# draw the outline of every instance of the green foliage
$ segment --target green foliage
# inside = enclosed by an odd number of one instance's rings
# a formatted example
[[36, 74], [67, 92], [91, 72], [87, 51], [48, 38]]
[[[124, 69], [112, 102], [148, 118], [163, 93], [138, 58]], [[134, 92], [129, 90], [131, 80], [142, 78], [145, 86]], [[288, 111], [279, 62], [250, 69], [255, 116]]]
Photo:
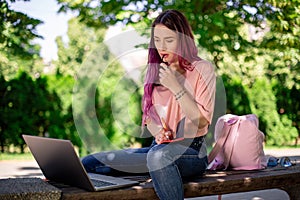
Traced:
[[95, 30], [80, 23], [78, 19], [74, 18], [68, 21], [68, 37], [69, 41], [67, 45], [63, 42], [62, 37], [57, 37], [56, 41], [58, 45], [58, 61], [54, 62], [57, 67], [58, 72], [64, 75], [69, 75], [74, 76], [76, 72], [89, 54], [103, 41], [104, 36], [106, 29], [99, 29]]
[[4, 135], [9, 136], [5, 138], [8, 144], [12, 144], [16, 146], [22, 147], [24, 143], [21, 138], [21, 134], [26, 134], [39, 133], [38, 127], [39, 121], [39, 117], [43, 117], [44, 112], [40, 108], [40, 102], [34, 101], [41, 97], [36, 91], [36, 87], [32, 79], [25, 73], [21, 73], [17, 78], [12, 80], [6, 85], [5, 92], [6, 92], [3, 105], [5, 105], [4, 110], [5, 120], [3, 120], [2, 130]]
[[[42, 37], [36, 34], [36, 27], [43, 22], [41, 21], [30, 17], [25, 14], [11, 10], [9, 6], [8, 0], [0, 0], [0, 46], [3, 52], [7, 55], [12, 55], [21, 57], [23, 59], [32, 59], [35, 54], [38, 54], [39, 49], [38, 49], [33, 45], [31, 44], [31, 40]], [[9, 2], [14, 2], [13, 0]]]
[[273, 0], [269, 0], [265, 2], [270, 5], [271, 11], [266, 13], [266, 17], [270, 22], [270, 34], [267, 35], [267, 39], [264, 41], [264, 45], [273, 48], [288, 49], [293, 48], [298, 49], [300, 45], [299, 37], [300, 33], [300, 17], [299, 13], [300, 5], [300, 0], [287, 1]]
[[134, 90], [135, 86], [134, 82], [127, 77], [123, 68], [117, 62], [113, 62], [113, 58], [106, 46], [100, 45], [90, 54], [82, 65], [81, 69], [78, 73], [76, 82], [74, 86], [73, 100], [72, 104], [74, 117], [77, 130], [87, 149], [91, 152], [116, 148], [122, 148], [129, 145], [135, 141], [134, 136], [141, 133], [134, 126], [140, 125], [140, 103], [141, 95]]
[[24, 71], [32, 76], [38, 76], [42, 73], [44, 65], [43, 64], [41, 59], [38, 55], [34, 55], [32, 60], [27, 60], [20, 57], [9, 54], [6, 54], [6, 52], [0, 51], [0, 69], [2, 74], [6, 80], [10, 80], [16, 77], [16, 72], [20, 71]]
[[[59, 59], [55, 62], [57, 69], [57, 75], [61, 78], [54, 81], [52, 88], [58, 91], [59, 95], [64, 100], [64, 109], [71, 105], [78, 136], [83, 142], [87, 150], [91, 152], [114, 148], [121, 148], [129, 145], [135, 142], [134, 136], [141, 133], [137, 128], [133, 128], [132, 123], [139, 128], [141, 115], [140, 110], [140, 102], [141, 94], [134, 91], [137, 87], [134, 82], [130, 79], [124, 70], [110, 52], [108, 48], [103, 42], [105, 31], [104, 29], [96, 29], [88, 27], [86, 25], [79, 23], [77, 19], [71, 19], [69, 22], [69, 28], [68, 32], [69, 40], [67, 44], [64, 44], [61, 38], [57, 39], [59, 50]], [[67, 81], [66, 76], [75, 77], [74, 82]], [[129, 111], [132, 118], [128, 118]], [[130, 99], [128, 103], [127, 98]]]
[[[270, 48], [274, 47], [284, 49], [292, 47], [293, 48], [300, 46], [298, 38], [300, 29], [300, 22], [298, 12], [300, 8], [299, 0], [291, 1], [272, 0], [268, 1], [255, 1], [251, 0], [245, 1], [227, 1], [223, 0], [213, 1], [192, 1], [188, 0], [176, 1], [164, 1], [160, 0], [152, 1], [146, 1], [142, 0], [136, 1], [120, 1], [116, 0], [108, 1], [82, 1], [58, 0], [61, 6], [61, 11], [74, 10], [79, 13], [78, 18], [83, 22], [89, 26], [98, 27], [107, 27], [108, 25], [120, 23], [137, 25], [142, 23], [142, 27], [150, 27], [151, 21], [155, 12], [167, 9], [177, 9], [182, 11], [188, 18], [200, 44], [215, 55], [215, 63], [223, 58], [222, 53], [228, 51], [232, 54], [236, 55], [247, 51], [249, 47], [257, 45], [262, 45]], [[264, 41], [256, 41], [252, 38], [246, 37], [240, 33], [240, 28], [246, 24], [252, 24], [257, 30], [266, 31], [270, 28], [269, 36]], [[266, 27], [266, 21], [270, 24]]]
[[55, 73], [57, 74], [50, 74], [45, 76], [49, 82], [48, 87], [50, 91], [57, 93], [58, 96], [61, 100], [61, 111], [63, 114], [67, 114], [70, 113], [70, 110], [69, 110], [72, 103], [72, 100], [73, 86], [75, 82], [75, 78], [67, 74], [63, 75], [59, 73]]
[[223, 79], [226, 91], [226, 96], [228, 100], [227, 103], [227, 113], [232, 113], [237, 115], [241, 115], [249, 113], [251, 113], [250, 102], [246, 88], [243, 85], [241, 79], [235, 77], [231, 78], [225, 75], [223, 75], [222, 79]]
[[[1, 150], [4, 151], [11, 143], [23, 149], [24, 143], [20, 136], [23, 133], [69, 139], [83, 151], [82, 144], [90, 151], [97, 151], [114, 148], [126, 147], [138, 141], [143, 144], [148, 143], [143, 139], [139, 139], [141, 114], [140, 106], [142, 90], [129, 76], [103, 43], [105, 33], [108, 26], [119, 23], [132, 26], [140, 30], [148, 28], [157, 13], [168, 8], [181, 10], [187, 17], [191, 24], [202, 57], [207, 57], [216, 64], [218, 76], [222, 77], [227, 97], [226, 101], [221, 94], [215, 98], [218, 106], [227, 101], [227, 113], [240, 114], [254, 113], [260, 118], [260, 128], [266, 135], [267, 145], [289, 145], [294, 142], [300, 132], [300, 93], [300, 63], [299, 41], [300, 9], [299, 0], [287, 1], [276, 0], [258, 1], [249, 0], [243, 1], [230, 0], [202, 1], [192, 1], [188, 0], [176, 1], [151, 0], [123, 1], [115, 0], [107, 1], [85, 0], [79, 1], [57, 0], [61, 7], [60, 11], [74, 10], [79, 16], [69, 21], [68, 35], [69, 39], [66, 45], [60, 36], [56, 40], [58, 47], [58, 60], [53, 62], [56, 68], [55, 74], [42, 75], [43, 65], [38, 53], [40, 46], [32, 44], [32, 39], [39, 37], [35, 32], [41, 21], [33, 19], [22, 13], [13, 11], [8, 7], [8, 1], [0, 0], [0, 102], [0, 136]], [[218, 94], [223, 92], [222, 87], [217, 89]], [[223, 84], [218, 80], [218, 85]]]
[[24, 71], [34, 76], [41, 73], [42, 69], [42, 62], [40, 56], [39, 57], [40, 46], [33, 43], [32, 40], [38, 38], [42, 37], [36, 34], [36, 27], [42, 23], [40, 20], [34, 19], [30, 17], [23, 13], [14, 11], [10, 9], [9, 2], [14, 3], [14, 0], [0, 0], [0, 66], [0, 70], [5, 79], [8, 80], [15, 78], [16, 72], [19, 71]]
[[[300, 111], [299, 113], [300, 107], [300, 90], [296, 89], [296, 85], [295, 85], [290, 89], [286, 87], [274, 80], [272, 84], [272, 87], [274, 92], [276, 96], [277, 110], [281, 117], [284, 121], [288, 121], [287, 119], [289, 119], [288, 123], [283, 122], [285, 126], [289, 127], [290, 126], [292, 125], [294, 127], [298, 130], [298, 134], [300, 131], [300, 122], [299, 124], [300, 118]], [[287, 135], [293, 135], [293, 137], [297, 137], [294, 135], [297, 134], [293, 132], [294, 133], [290, 133]]]
[[60, 111], [62, 110], [61, 101], [55, 91], [49, 91], [47, 77], [40, 78], [33, 80], [26, 72], [21, 72], [18, 76], [8, 82], [4, 80], [3, 76], [1, 76], [0, 94], [2, 99], [1, 106], [0, 137], [1, 150], [3, 153], [10, 144], [20, 148], [23, 153], [24, 149], [24, 142], [22, 138], [22, 134], [45, 136], [48, 136], [58, 138], [71, 139], [74, 145], [81, 146], [81, 142], [74, 137], [75, 127], [69, 125], [70, 121], [70, 115], [66, 114], [65, 115]]
[[272, 86], [266, 78], [262, 78], [257, 80], [256, 81], [251, 88], [248, 89], [249, 96], [251, 104], [250, 104], [252, 112], [258, 116], [260, 120], [260, 126], [261, 130], [265, 131], [267, 137], [266, 140], [269, 145], [286, 145], [297, 139], [298, 135], [296, 127], [292, 127], [292, 121], [288, 117], [284, 115], [280, 117], [277, 111], [276, 98], [272, 90]]

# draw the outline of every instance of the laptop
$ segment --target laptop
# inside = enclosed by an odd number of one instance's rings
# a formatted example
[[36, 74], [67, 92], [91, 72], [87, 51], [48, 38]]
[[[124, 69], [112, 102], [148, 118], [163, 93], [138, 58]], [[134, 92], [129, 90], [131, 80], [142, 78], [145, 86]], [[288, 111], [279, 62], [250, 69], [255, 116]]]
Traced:
[[91, 191], [97, 191], [132, 186], [140, 183], [139, 182], [117, 177], [103, 175], [90, 173], [87, 173], [75, 151], [72, 143], [68, 140], [57, 139], [26, 135], [22, 135], [31, 152], [38, 164], [46, 179], [52, 181], [66, 184], [85, 189]]

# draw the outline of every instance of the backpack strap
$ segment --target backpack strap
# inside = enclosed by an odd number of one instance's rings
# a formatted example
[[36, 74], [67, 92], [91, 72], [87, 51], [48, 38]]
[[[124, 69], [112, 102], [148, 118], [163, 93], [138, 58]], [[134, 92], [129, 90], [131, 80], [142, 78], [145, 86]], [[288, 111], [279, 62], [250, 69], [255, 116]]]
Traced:
[[225, 142], [227, 139], [230, 132], [230, 128], [231, 128], [228, 124], [224, 122], [223, 126], [221, 130], [222, 130], [222, 133], [218, 139], [216, 143], [211, 151], [208, 156], [208, 163], [210, 163], [215, 159], [217, 155], [223, 147], [225, 143]]
[[[228, 152], [224, 153], [224, 156], [228, 155], [228, 157], [224, 158], [224, 163], [223, 163], [225, 171], [227, 169], [230, 163], [231, 157], [232, 157], [233, 149], [234, 147], [239, 133], [238, 132], [238, 127], [239, 129], [241, 119], [239, 117], [235, 117], [236, 121], [235, 122], [230, 124], [231, 128], [229, 129], [231, 130], [228, 135], [227, 140], [232, 140], [227, 142], [232, 145], [227, 145], [230, 147]], [[228, 136], [230, 135], [231, 137]]]
[[[232, 128], [235, 128], [236, 129], [232, 131], [237, 131], [238, 126], [235, 126], [233, 127], [234, 123], [235, 125], [239, 119], [238, 116], [228, 114], [228, 115], [223, 116], [223, 128], [217, 131], [221, 131], [221, 134], [217, 140], [217, 141], [210, 153], [209, 152], [208, 158], [208, 162], [209, 164], [212, 163], [224, 146], [224, 145], [228, 138], [230, 134]], [[226, 163], [224, 163], [225, 168], [227, 168], [231, 157], [233, 148], [232, 148], [231, 147], [229, 156], [230, 155], [229, 159], [226, 159]], [[219, 121], [218, 121], [217, 124], [221, 122]], [[233, 147], [233, 145], [231, 146]]]

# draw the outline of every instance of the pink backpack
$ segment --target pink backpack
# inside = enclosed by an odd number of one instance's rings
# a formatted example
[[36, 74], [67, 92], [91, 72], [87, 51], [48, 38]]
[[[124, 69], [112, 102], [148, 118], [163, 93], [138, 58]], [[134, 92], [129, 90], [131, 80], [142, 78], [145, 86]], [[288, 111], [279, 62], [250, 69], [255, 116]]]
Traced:
[[214, 134], [216, 143], [213, 148], [208, 157], [209, 164], [208, 169], [211, 170], [224, 170], [228, 169], [237, 170], [253, 170], [262, 169], [266, 167], [267, 163], [263, 148], [264, 135], [258, 128], [258, 120], [255, 114], [251, 114], [240, 116], [229, 114], [220, 117], [217, 121]]

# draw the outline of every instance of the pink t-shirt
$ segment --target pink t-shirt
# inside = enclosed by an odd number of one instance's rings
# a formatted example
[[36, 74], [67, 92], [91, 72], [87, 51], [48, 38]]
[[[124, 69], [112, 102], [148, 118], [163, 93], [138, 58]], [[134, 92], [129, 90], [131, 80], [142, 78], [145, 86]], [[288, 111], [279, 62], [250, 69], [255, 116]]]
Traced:
[[[210, 124], [212, 120], [214, 108], [215, 95], [216, 85], [216, 78], [214, 68], [211, 63], [205, 60], [197, 61], [192, 63], [194, 68], [192, 71], [186, 70], [186, 72], [178, 77], [179, 82], [184, 86], [186, 91], [192, 96], [197, 104], [199, 109], [201, 113], [207, 120]], [[174, 94], [166, 88], [162, 86], [156, 86], [153, 91], [152, 98], [153, 104], [159, 116], [164, 119], [169, 129], [178, 134], [176, 137], [183, 137], [189, 138], [194, 137], [201, 136], [206, 134], [208, 130], [208, 125], [200, 130], [189, 118], [187, 118], [181, 109], [179, 103], [175, 99]]]

